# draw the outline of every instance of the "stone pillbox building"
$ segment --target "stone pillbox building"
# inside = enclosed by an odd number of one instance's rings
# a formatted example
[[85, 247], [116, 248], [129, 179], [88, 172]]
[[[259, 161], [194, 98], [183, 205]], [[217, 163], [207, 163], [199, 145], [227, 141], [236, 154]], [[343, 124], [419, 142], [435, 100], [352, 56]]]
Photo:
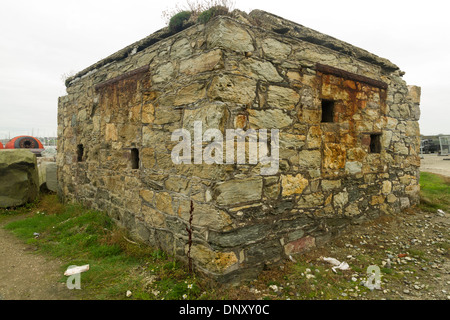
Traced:
[[[59, 192], [64, 201], [78, 201], [89, 207], [105, 211], [119, 224], [150, 245], [160, 248], [186, 262], [191, 258], [195, 269], [220, 281], [233, 282], [254, 277], [264, 266], [280, 262], [292, 255], [325, 243], [350, 223], [398, 212], [419, 202], [419, 110], [420, 88], [406, 85], [400, 69], [389, 61], [349, 44], [260, 10], [248, 14], [235, 10], [231, 16], [218, 16], [203, 24], [192, 24], [174, 35], [165, 28], [131, 45], [84, 70], [66, 81], [67, 95], [59, 99], [58, 116], [58, 168]], [[193, 155], [181, 153], [188, 161], [178, 163], [173, 161], [172, 152], [181, 140], [171, 138], [175, 130], [184, 129], [194, 137], [195, 123], [201, 123], [201, 134], [210, 129], [217, 129], [224, 134], [227, 129], [241, 129], [245, 132], [279, 129], [279, 169], [269, 175], [260, 174], [263, 163], [189, 161]], [[203, 136], [203, 148], [209, 144]], [[191, 200], [195, 209], [190, 215]]]

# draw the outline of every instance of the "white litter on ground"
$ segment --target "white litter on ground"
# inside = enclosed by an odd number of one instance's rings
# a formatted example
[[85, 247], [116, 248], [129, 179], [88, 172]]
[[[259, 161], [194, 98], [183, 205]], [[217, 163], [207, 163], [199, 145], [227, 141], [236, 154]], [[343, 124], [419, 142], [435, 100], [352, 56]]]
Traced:
[[86, 264], [88, 265], [74, 267], [70, 268], [67, 269], [64, 274], [65, 276], [69, 276], [81, 273], [89, 270], [89, 264]]
[[350, 268], [347, 262], [340, 262], [340, 261], [334, 258], [326, 257], [321, 257], [321, 259], [335, 266], [331, 268], [335, 274], [337, 269], [344, 270], [349, 270]]

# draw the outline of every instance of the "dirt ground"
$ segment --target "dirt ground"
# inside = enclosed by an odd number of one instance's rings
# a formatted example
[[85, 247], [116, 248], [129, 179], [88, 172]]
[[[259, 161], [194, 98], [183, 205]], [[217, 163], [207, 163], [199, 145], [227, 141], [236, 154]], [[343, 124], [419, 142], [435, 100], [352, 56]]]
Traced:
[[49, 258], [43, 255], [35, 254], [35, 248], [24, 243], [17, 238], [10, 232], [4, 229], [3, 226], [14, 219], [24, 218], [26, 216], [16, 217], [18, 216], [3, 220], [0, 224], [0, 300], [70, 300], [74, 298], [76, 294], [67, 288], [65, 283], [58, 281], [64, 276], [61, 272], [62, 263], [55, 259]]
[[[355, 283], [355, 290], [341, 293], [345, 297], [358, 300], [363, 299], [380, 299], [433, 300], [450, 299], [450, 256], [448, 250], [448, 241], [450, 222], [450, 213], [440, 214], [428, 214], [416, 211], [401, 214], [384, 221], [375, 221], [370, 227], [354, 225], [345, 234], [334, 241], [323, 251], [317, 254], [326, 254], [341, 261], [350, 261], [359, 257], [366, 257], [368, 263], [391, 268], [396, 275], [395, 281], [383, 281], [381, 290], [374, 290], [367, 295], [359, 292], [358, 286], [364, 277], [363, 273], [354, 272], [352, 279]], [[76, 290], [69, 290], [62, 280], [61, 262], [36, 253], [34, 248], [20, 241], [2, 226], [13, 219], [25, 218], [18, 216], [1, 220], [0, 227], [0, 300], [67, 300], [76, 299]], [[434, 154], [427, 154], [422, 160], [421, 170], [450, 176], [450, 161]]]

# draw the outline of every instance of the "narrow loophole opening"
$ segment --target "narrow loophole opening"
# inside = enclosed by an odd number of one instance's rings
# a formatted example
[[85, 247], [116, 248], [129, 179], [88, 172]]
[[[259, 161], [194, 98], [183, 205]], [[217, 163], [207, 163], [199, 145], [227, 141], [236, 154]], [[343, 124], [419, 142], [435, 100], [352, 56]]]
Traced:
[[139, 150], [137, 148], [133, 148], [132, 150], [131, 148], [131, 163], [132, 169], [139, 169]]
[[84, 152], [84, 148], [83, 144], [79, 144], [77, 147], [77, 162], [82, 162], [83, 160]]

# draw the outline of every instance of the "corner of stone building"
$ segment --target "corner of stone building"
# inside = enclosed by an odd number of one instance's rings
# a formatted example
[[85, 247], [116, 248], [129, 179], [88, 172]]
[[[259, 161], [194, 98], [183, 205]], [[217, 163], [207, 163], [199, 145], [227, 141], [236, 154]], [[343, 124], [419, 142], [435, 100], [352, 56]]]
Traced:
[[[391, 85], [389, 108], [385, 107], [386, 89], [373, 87], [381, 78], [378, 68], [360, 61], [358, 67], [352, 65], [336, 51], [288, 35], [284, 38], [282, 29], [271, 30], [281, 24], [276, 21], [266, 30], [261, 27], [252, 28], [245, 21], [224, 17], [215, 17], [198, 34], [180, 33], [130, 57], [117, 65], [112, 62], [82, 79], [74, 79], [69, 84], [68, 95], [59, 99], [60, 139], [62, 155], [58, 158], [64, 188], [59, 192], [69, 198], [87, 199], [95, 206], [106, 211], [146, 242], [160, 245], [166, 251], [175, 252], [180, 260], [186, 261], [186, 233], [191, 192], [197, 205], [193, 221], [196, 231], [191, 251], [195, 266], [203, 274], [220, 282], [236, 283], [256, 277], [266, 264], [271, 265], [325, 244], [347, 224], [377, 212], [395, 212], [418, 203], [417, 121], [420, 115], [420, 86], [407, 86], [403, 81]], [[174, 144], [169, 141], [171, 132], [178, 128], [193, 130], [194, 120], [201, 120], [207, 128], [281, 128], [281, 171], [275, 176], [262, 178], [246, 167], [172, 165], [169, 153]], [[127, 82], [134, 91], [132, 95], [120, 94], [122, 105], [131, 104], [129, 112], [111, 97], [112, 107], [92, 100], [92, 86], [99, 83], [121, 89]], [[336, 99], [335, 111], [340, 123], [320, 123], [321, 99]], [[152, 82], [140, 81], [147, 91], [139, 93], [129, 70], [143, 65], [144, 61], [150, 72], [145, 74]], [[79, 141], [89, 141], [87, 165], [75, 163], [76, 146]], [[130, 169], [129, 153], [132, 147], [140, 150], [140, 174]], [[368, 152], [371, 135], [379, 136], [384, 150], [374, 154]], [[314, 69], [317, 62], [329, 63], [339, 74], [324, 74]], [[367, 83], [344, 79], [341, 75], [361, 78], [361, 74], [369, 75], [374, 81]], [[138, 213], [134, 208], [136, 197], [137, 193], [142, 205]], [[86, 105], [83, 118], [76, 114]], [[89, 174], [77, 174], [84, 170], [92, 170]], [[306, 219], [316, 214], [318, 219]], [[317, 224], [324, 222], [319, 232]]]

